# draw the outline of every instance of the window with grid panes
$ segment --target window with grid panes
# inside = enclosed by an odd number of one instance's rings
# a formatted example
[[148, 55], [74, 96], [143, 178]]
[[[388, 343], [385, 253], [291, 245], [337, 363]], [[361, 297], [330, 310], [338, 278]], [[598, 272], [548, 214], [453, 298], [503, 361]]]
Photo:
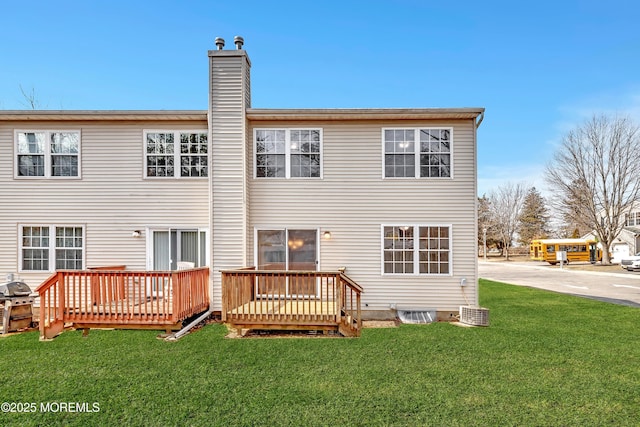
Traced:
[[16, 164], [16, 177], [41, 177], [45, 178], [58, 177], [68, 177], [75, 178], [80, 176], [79, 162], [80, 152], [80, 131], [32, 131], [23, 132], [16, 132], [17, 155]]
[[383, 274], [418, 274], [422, 275], [441, 274], [451, 274], [450, 226], [430, 225], [395, 225], [393, 226], [383, 226]]
[[401, 129], [383, 129], [384, 161], [384, 178], [430, 178], [451, 177], [451, 128], [403, 128]]
[[20, 246], [21, 262], [20, 271], [53, 271], [57, 269], [82, 269], [84, 261], [84, 228], [80, 226], [58, 226], [45, 225], [41, 226], [22, 226]]
[[208, 139], [206, 131], [198, 131], [194, 132], [182, 131], [146, 131], [145, 136], [145, 177], [154, 177], [182, 178], [191, 177], [208, 177]]
[[256, 129], [254, 136], [255, 164], [255, 178], [321, 178], [322, 148], [322, 129]]

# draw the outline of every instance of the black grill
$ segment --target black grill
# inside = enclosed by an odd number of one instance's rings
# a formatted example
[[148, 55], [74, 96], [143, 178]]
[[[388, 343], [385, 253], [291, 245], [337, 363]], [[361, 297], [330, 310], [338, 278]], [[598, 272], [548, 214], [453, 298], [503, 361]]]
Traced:
[[3, 302], [8, 299], [16, 297], [20, 297], [29, 296], [31, 293], [31, 289], [26, 283], [17, 281], [13, 281], [0, 285], [0, 302]]
[[32, 324], [33, 318], [33, 304], [34, 300], [31, 296], [31, 289], [26, 283], [18, 281], [12, 281], [0, 285], [0, 333], [4, 334], [29, 328]]

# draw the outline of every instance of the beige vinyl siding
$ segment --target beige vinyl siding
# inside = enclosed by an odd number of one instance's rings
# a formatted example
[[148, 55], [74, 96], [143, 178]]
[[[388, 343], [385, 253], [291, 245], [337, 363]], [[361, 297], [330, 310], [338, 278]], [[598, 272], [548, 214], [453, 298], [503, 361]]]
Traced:
[[[286, 122], [255, 121], [251, 123], [252, 128], [323, 128], [323, 179], [252, 179], [250, 185], [251, 208], [250, 223], [253, 228], [317, 228], [331, 232], [332, 239], [320, 241], [320, 267], [324, 270], [334, 270], [345, 265], [348, 274], [364, 287], [363, 309], [386, 310], [390, 305], [435, 308], [441, 310], [457, 310], [458, 305], [476, 302], [477, 273], [476, 269], [476, 249], [475, 124], [474, 120], [442, 121]], [[453, 127], [453, 178], [403, 178], [383, 179], [382, 128]], [[450, 225], [452, 229], [452, 274], [442, 276], [428, 275], [412, 276], [382, 275], [381, 228], [382, 224], [391, 225]], [[463, 294], [459, 283], [465, 277], [468, 284]], [[253, 247], [247, 254], [253, 266]]]
[[244, 51], [210, 51], [210, 128], [212, 145], [211, 156], [211, 201], [212, 295], [213, 308], [217, 310], [221, 310], [221, 279], [220, 270], [244, 267], [246, 263], [247, 222], [246, 159], [246, 124], [245, 111], [249, 104], [249, 63]]
[[[80, 225], [85, 227], [85, 266], [125, 265], [130, 269], [145, 269], [147, 256], [146, 233], [147, 227], [208, 227], [208, 178], [164, 178], [144, 179], [144, 130], [151, 129], [192, 130], [206, 130], [206, 121], [100, 122], [3, 122], [0, 127], [0, 198], [3, 204], [0, 219], [0, 273], [18, 272], [19, 225]], [[81, 131], [82, 179], [14, 179], [14, 129], [24, 130], [39, 129], [72, 129]], [[24, 272], [19, 274], [30, 286], [35, 287], [51, 273], [45, 272]], [[131, 237], [134, 230], [143, 231], [140, 238]]]

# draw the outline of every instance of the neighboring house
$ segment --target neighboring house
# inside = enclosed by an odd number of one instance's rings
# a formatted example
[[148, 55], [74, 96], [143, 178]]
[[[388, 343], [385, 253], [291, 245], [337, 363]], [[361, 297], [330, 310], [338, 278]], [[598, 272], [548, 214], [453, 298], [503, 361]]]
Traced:
[[[612, 263], [620, 263], [621, 259], [640, 252], [640, 202], [635, 202], [629, 213], [624, 215], [624, 226], [622, 230], [612, 243], [610, 249]], [[595, 233], [591, 232], [584, 237], [586, 238], [596, 238]]]
[[629, 213], [625, 215], [624, 221], [624, 227], [612, 246], [612, 252], [614, 256], [615, 262], [620, 262], [621, 258], [637, 254], [640, 250], [640, 202], [635, 202]]
[[79, 269], [124, 264], [128, 269], [175, 270], [181, 261], [211, 267], [213, 308], [221, 310], [221, 270], [252, 266], [298, 270], [336, 270], [342, 267], [364, 288], [362, 304], [369, 317], [386, 317], [399, 307], [434, 309], [445, 319], [462, 305], [478, 303], [476, 200], [477, 127], [485, 111], [481, 108], [359, 109], [267, 109], [250, 107], [250, 59], [238, 40], [237, 49], [210, 50], [210, 103], [207, 111], [0, 111], [0, 273], [16, 273], [34, 289], [56, 269]]

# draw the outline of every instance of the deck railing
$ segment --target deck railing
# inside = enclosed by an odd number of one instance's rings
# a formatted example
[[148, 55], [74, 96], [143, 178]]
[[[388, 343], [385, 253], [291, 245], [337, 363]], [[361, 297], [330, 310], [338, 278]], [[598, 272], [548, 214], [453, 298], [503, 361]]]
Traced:
[[342, 311], [344, 314], [341, 320], [341, 326], [352, 332], [352, 334], [359, 335], [362, 328], [361, 301], [361, 295], [363, 291], [362, 287], [355, 282], [343, 273], [341, 273], [340, 278], [343, 298]]
[[40, 296], [40, 337], [46, 339], [59, 334], [67, 323], [91, 327], [107, 326], [112, 327], [154, 327], [161, 328], [176, 324], [193, 315], [206, 310], [209, 306], [209, 267], [177, 271], [152, 271], [104, 270], [100, 269], [88, 270], [65, 270], [56, 272], [36, 289]]
[[222, 320], [235, 326], [252, 329], [339, 329], [344, 335], [358, 335], [362, 326], [361, 313], [361, 299], [362, 288], [342, 272], [304, 271], [262, 270], [247, 268], [238, 270], [222, 271]]

